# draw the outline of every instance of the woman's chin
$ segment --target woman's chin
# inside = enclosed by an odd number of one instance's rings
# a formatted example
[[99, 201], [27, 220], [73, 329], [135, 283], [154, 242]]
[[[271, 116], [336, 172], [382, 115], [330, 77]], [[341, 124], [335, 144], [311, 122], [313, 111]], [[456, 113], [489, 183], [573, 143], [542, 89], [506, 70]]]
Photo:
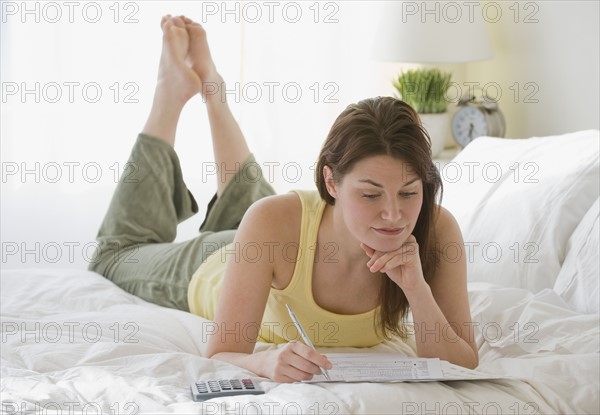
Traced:
[[368, 246], [377, 251], [384, 252], [389, 252], [394, 251], [401, 248], [406, 238], [402, 237], [390, 238], [384, 238], [388, 240], [382, 240], [382, 238], [372, 238], [364, 238], [363, 243]]

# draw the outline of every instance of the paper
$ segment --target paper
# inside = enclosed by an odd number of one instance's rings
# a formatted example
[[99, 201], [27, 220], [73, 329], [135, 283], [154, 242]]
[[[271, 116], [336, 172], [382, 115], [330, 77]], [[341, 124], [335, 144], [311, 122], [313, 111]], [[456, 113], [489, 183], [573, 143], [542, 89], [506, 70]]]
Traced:
[[442, 360], [441, 363], [442, 365], [443, 379], [439, 379], [442, 381], [461, 380], [481, 380], [504, 379], [516, 379], [513, 377], [503, 375], [493, 374], [483, 372], [476, 370], [472, 370], [456, 365], [450, 363]]
[[[328, 353], [327, 356], [334, 366], [328, 372], [332, 382], [411, 382], [492, 379], [503, 378], [503, 377], [479, 372], [467, 369], [436, 358], [413, 358], [394, 353]], [[305, 383], [329, 382], [323, 375], [316, 375], [310, 380]]]

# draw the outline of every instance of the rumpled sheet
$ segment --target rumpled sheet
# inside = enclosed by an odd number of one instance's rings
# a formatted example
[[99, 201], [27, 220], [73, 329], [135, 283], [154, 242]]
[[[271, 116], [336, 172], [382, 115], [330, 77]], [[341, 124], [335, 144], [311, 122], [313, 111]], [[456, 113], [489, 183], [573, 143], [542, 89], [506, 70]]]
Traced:
[[[567, 414], [600, 413], [599, 393], [600, 385], [600, 320], [598, 315], [576, 313], [551, 289], [534, 295], [524, 289], [504, 288], [484, 283], [469, 283], [470, 302], [480, 356], [480, 370], [514, 378], [498, 380], [412, 383], [278, 384], [226, 363], [202, 357], [210, 322], [198, 316], [150, 304], [123, 291], [98, 274], [84, 270], [64, 269], [2, 270], [1, 279], [1, 365], [0, 396], [3, 414], [87, 413], [130, 414], [150, 413], [247, 414], [303, 413], [308, 414]], [[253, 377], [267, 393], [263, 395], [221, 398], [199, 403], [192, 401], [189, 386], [195, 379], [238, 378]], [[414, 357], [414, 339], [407, 342], [389, 341], [367, 350], [371, 352], [401, 352]], [[360, 352], [365, 350], [348, 348], [331, 348], [320, 351]], [[277, 346], [258, 343], [258, 351]]]

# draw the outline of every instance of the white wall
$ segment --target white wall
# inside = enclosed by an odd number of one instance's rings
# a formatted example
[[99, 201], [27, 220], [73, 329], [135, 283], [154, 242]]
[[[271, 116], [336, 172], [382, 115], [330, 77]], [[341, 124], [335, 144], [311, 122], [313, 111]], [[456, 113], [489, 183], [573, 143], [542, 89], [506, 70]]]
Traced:
[[[490, 60], [465, 64], [446, 64], [437, 66], [453, 73], [453, 80], [467, 92], [469, 83], [476, 82], [491, 94], [500, 93], [499, 105], [506, 119], [506, 137], [521, 138], [533, 136], [560, 134], [579, 130], [600, 128], [600, 68], [599, 64], [600, 52], [600, 2], [583, 0], [565, 1], [486, 1], [477, 9], [479, 17], [484, 17], [495, 56]], [[387, 81], [406, 65], [394, 64], [380, 64], [380, 82], [378, 86], [380, 93], [393, 93]], [[448, 132], [446, 143], [448, 147], [456, 145]], [[465, 15], [468, 9], [464, 2], [458, 2]], [[443, 5], [440, 9], [440, 17], [443, 18]], [[455, 112], [451, 104], [448, 111]], [[421, 2], [416, 2], [422, 11]]]
[[[521, 2], [515, 7], [515, 2], [497, 2], [502, 5], [503, 18], [497, 23], [489, 23], [488, 27], [495, 53], [494, 60], [470, 64], [467, 68], [467, 77], [472, 81], [478, 81], [483, 84], [493, 81], [502, 85], [502, 97], [500, 103], [507, 119], [507, 137], [524, 137], [559, 134], [578, 130], [599, 128], [600, 108], [599, 89], [600, 71], [599, 66], [600, 36], [599, 27], [600, 1], [551, 1]], [[520, 12], [516, 19], [516, 9]]]

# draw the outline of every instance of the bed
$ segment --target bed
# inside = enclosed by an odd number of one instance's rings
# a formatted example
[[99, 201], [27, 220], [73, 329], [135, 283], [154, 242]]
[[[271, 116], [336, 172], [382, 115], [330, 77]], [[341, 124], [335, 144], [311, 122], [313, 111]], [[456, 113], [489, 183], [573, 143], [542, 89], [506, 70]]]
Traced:
[[[150, 304], [125, 292], [98, 274], [82, 269], [36, 268], [1, 271], [1, 409], [6, 414], [69, 413], [135, 414], [139, 413], [260, 414], [288, 413], [323, 414], [565, 414], [600, 413], [600, 335], [598, 305], [599, 131], [591, 130], [550, 137], [534, 137], [519, 140], [479, 137], [439, 170], [445, 183], [443, 204], [454, 213], [461, 226], [468, 254], [469, 297], [480, 357], [479, 370], [508, 378], [490, 380], [412, 383], [317, 383], [277, 384], [234, 366], [202, 357], [210, 322], [198, 316]], [[189, 384], [196, 379], [253, 378], [267, 393], [215, 399], [200, 403], [192, 401]], [[415, 356], [413, 340], [405, 342], [394, 340], [385, 342], [366, 351]], [[323, 351], [364, 353], [364, 349], [332, 348]], [[257, 350], [277, 346], [259, 343]]]

